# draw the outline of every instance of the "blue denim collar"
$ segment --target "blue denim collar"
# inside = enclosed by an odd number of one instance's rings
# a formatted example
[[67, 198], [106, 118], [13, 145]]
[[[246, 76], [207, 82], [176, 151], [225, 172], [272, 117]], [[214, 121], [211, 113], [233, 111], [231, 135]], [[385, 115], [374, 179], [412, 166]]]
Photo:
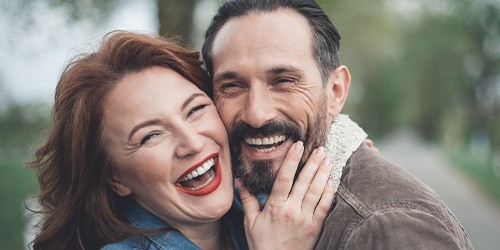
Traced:
[[159, 233], [154, 235], [146, 236], [147, 239], [149, 239], [150, 243], [154, 245], [159, 249], [201, 249], [177, 230], [173, 228], [162, 220], [137, 204], [137, 203], [132, 201], [128, 204], [127, 211], [127, 217], [134, 226], [141, 229], [165, 229], [165, 233]]
[[[145, 237], [150, 241], [146, 244], [152, 244], [159, 249], [201, 249], [178, 231], [159, 218], [140, 206], [135, 201], [129, 201], [126, 208], [126, 216], [134, 226], [140, 229], [165, 229], [165, 233], [160, 233]], [[228, 229], [233, 245], [238, 250], [247, 250], [248, 248], [244, 231], [242, 206], [236, 198], [230, 210], [222, 217], [222, 221]]]
[[140, 206], [134, 201], [130, 201], [127, 205], [126, 212], [126, 216], [135, 227], [142, 229], [154, 229], [171, 228], [169, 225], [159, 218]]

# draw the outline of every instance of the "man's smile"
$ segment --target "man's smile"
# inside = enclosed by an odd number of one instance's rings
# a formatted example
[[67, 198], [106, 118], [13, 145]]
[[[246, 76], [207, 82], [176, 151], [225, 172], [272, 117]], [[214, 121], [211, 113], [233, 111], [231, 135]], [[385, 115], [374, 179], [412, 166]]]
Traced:
[[242, 157], [248, 160], [263, 160], [282, 161], [289, 148], [294, 142], [291, 136], [283, 134], [276, 134], [274, 135], [266, 136], [246, 137], [241, 140], [241, 157]]
[[253, 149], [260, 152], [264, 153], [269, 152], [281, 145], [287, 138], [288, 137], [283, 134], [279, 135], [270, 136], [262, 137], [245, 137], [244, 140], [247, 145]]

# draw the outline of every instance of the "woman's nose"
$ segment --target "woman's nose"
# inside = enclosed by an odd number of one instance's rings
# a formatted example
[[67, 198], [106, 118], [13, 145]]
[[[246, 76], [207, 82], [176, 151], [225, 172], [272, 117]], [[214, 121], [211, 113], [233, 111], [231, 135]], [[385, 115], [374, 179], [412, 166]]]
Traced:
[[188, 128], [184, 128], [181, 132], [180, 130], [177, 138], [176, 155], [180, 158], [184, 158], [199, 153], [203, 150], [204, 144], [203, 135], [199, 134], [199, 133]]

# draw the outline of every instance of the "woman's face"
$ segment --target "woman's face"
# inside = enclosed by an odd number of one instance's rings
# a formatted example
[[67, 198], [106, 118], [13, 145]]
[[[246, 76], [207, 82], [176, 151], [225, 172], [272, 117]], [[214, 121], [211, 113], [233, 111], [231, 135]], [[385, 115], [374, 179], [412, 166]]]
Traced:
[[131, 74], [122, 79], [106, 98], [103, 121], [105, 134], [109, 140], [107, 145], [115, 171], [115, 189], [120, 196], [131, 195], [137, 203], [172, 226], [180, 229], [185, 225], [217, 220], [231, 207], [233, 192], [229, 150], [226, 131], [211, 99], [193, 84], [171, 69], [160, 67], [153, 67], [141, 72]]

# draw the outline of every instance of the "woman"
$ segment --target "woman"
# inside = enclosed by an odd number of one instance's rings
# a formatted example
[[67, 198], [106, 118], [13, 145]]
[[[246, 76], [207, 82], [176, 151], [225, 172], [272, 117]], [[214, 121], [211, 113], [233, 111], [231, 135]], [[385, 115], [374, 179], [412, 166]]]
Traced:
[[[45, 216], [40, 233], [33, 242], [34, 249], [94, 249], [103, 247], [107, 249], [139, 248], [156, 249], [243, 249], [247, 247], [238, 209], [232, 208], [233, 188], [227, 134], [211, 100], [210, 80], [201, 66], [198, 53], [192, 52], [164, 39], [124, 32], [113, 32], [104, 39], [98, 51], [79, 58], [70, 63], [63, 72], [56, 90], [53, 114], [53, 126], [46, 143], [37, 151], [35, 161], [30, 164], [37, 169], [41, 190], [39, 199]], [[251, 247], [266, 247], [283, 242], [302, 248], [313, 248], [333, 198], [333, 189], [327, 182], [331, 164], [319, 154], [313, 154], [298, 177], [303, 179], [292, 187], [292, 179], [303, 149], [302, 143], [297, 142], [292, 147], [280, 170], [278, 182], [268, 200], [284, 201], [279, 206], [260, 212], [257, 208], [246, 205], [245, 209], [251, 212], [253, 225], [276, 228], [282, 237], [281, 241], [265, 242], [248, 232]], [[323, 190], [323, 194], [311, 193], [308, 186], [313, 186], [312, 190]], [[314, 203], [302, 198], [315, 196]], [[241, 194], [248, 198], [249, 193], [242, 189]]]

